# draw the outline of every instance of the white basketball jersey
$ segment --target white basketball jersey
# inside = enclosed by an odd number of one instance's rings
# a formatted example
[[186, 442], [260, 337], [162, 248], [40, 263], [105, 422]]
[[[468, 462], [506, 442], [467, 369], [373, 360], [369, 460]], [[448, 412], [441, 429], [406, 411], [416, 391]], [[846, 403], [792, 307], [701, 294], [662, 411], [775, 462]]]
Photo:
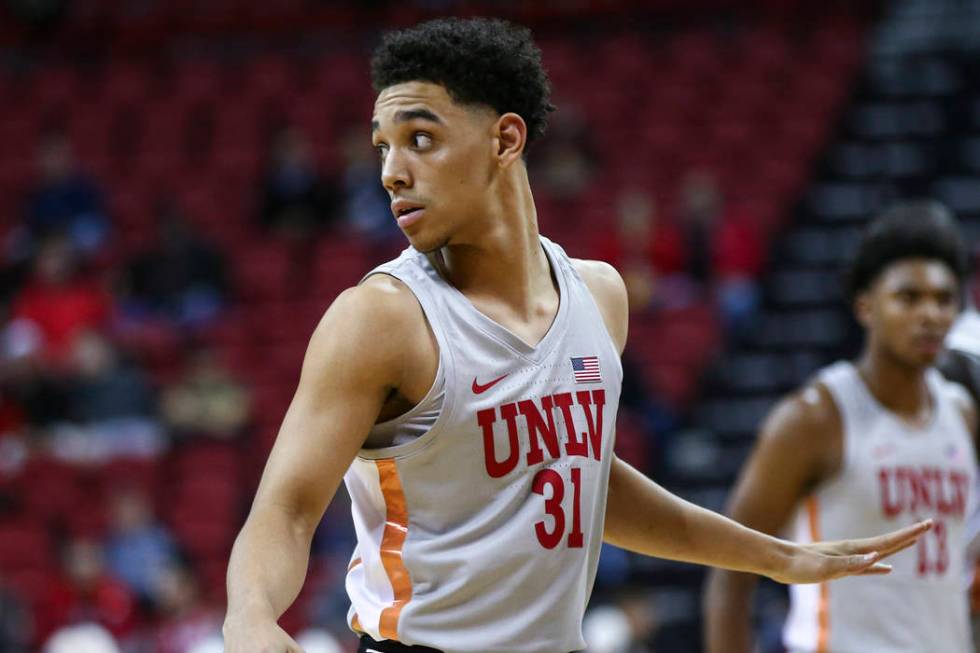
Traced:
[[833, 397], [843, 419], [843, 459], [840, 473], [820, 485], [798, 510], [794, 540], [807, 541], [870, 537], [932, 517], [936, 525], [914, 546], [887, 559], [894, 569], [889, 575], [846, 578], [823, 584], [791, 586], [791, 610], [784, 632], [784, 643], [793, 653], [972, 653], [964, 566], [966, 541], [965, 519], [972, 509], [977, 468], [973, 440], [955, 397], [964, 388], [944, 380], [936, 370], [927, 371], [927, 384], [935, 407], [929, 425], [915, 429], [877, 403], [852, 363], [840, 362], [823, 370], [818, 377]]
[[351, 628], [379, 640], [392, 639], [408, 645], [424, 645], [452, 653], [565, 653], [584, 648], [581, 625], [595, 576], [601, 542], [622, 372], [618, 354], [592, 295], [562, 249], [544, 238], [540, 239], [560, 289], [560, 305], [552, 325], [538, 345], [532, 347], [478, 311], [462, 293], [445, 281], [424, 255], [409, 247], [399, 258], [372, 271], [398, 277], [413, 291], [426, 315], [439, 346], [439, 371], [432, 391], [442, 394], [442, 409], [433, 414], [429, 396], [412, 411], [378, 428], [390, 433], [413, 420], [418, 409], [434, 415], [432, 427], [405, 443], [381, 449], [362, 449], [346, 474], [358, 542], [345, 583], [352, 603], [349, 617]]

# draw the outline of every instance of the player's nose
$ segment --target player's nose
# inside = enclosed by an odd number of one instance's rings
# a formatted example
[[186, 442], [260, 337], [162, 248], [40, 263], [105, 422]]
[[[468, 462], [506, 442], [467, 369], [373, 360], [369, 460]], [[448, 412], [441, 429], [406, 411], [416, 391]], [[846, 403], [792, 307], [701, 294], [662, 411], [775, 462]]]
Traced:
[[411, 175], [405, 157], [401, 155], [396, 148], [392, 148], [386, 155], [382, 164], [381, 175], [381, 181], [386, 190], [392, 193], [401, 188], [406, 188], [411, 186]]

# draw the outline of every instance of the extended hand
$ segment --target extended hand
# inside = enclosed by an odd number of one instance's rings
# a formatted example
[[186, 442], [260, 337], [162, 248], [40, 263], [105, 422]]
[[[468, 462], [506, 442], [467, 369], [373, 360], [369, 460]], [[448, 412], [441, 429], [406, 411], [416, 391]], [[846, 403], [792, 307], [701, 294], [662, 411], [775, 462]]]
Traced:
[[791, 545], [787, 558], [778, 570], [770, 577], [779, 582], [789, 584], [817, 583], [852, 575], [888, 574], [891, 570], [890, 566], [879, 561], [914, 544], [921, 535], [933, 527], [932, 520], [927, 520], [902, 529], [871, 538]]

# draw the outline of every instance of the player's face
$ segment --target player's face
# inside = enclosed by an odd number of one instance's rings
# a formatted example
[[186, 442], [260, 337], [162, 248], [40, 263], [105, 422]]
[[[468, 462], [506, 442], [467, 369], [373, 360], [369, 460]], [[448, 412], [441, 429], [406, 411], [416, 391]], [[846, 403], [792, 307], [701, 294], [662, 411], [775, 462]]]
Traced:
[[960, 309], [958, 282], [952, 271], [942, 262], [926, 259], [912, 259], [898, 262], [886, 268], [872, 286], [858, 301], [858, 316], [874, 342], [883, 347], [893, 357], [912, 367], [926, 367], [932, 365], [941, 351], [946, 336]]
[[409, 82], [385, 88], [376, 99], [372, 124], [372, 141], [380, 157], [382, 182], [391, 197], [393, 217], [414, 247], [423, 252], [434, 250], [458, 240], [462, 229], [473, 223], [472, 217], [479, 214], [486, 203], [492, 166], [492, 136], [495, 119], [493, 112], [456, 103], [441, 85], [425, 82]]

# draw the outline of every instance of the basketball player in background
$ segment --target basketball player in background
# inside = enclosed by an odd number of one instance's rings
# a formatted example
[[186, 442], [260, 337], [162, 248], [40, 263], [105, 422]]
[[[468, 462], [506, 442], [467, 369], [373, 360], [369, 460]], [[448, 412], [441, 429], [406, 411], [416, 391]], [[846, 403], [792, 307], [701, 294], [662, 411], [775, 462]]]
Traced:
[[[934, 202], [908, 202], [888, 210], [868, 227], [850, 272], [849, 289], [856, 317], [866, 334], [863, 352], [856, 362], [840, 362], [822, 370], [808, 385], [776, 405], [765, 422], [757, 444], [732, 494], [730, 515], [739, 522], [772, 535], [790, 527], [798, 543], [837, 537], [842, 533], [863, 535], [932, 518], [936, 526], [912, 548], [893, 557], [893, 573], [884, 577], [791, 587], [791, 609], [784, 631], [784, 645], [793, 653], [872, 651], [876, 653], [965, 653], [972, 651], [964, 570], [967, 539], [965, 522], [972, 505], [977, 470], [974, 440], [977, 428], [977, 406], [962, 386], [948, 381], [933, 367], [959, 310], [967, 257], [955, 222], [946, 209]], [[706, 595], [706, 640], [709, 653], [747, 653], [752, 650], [750, 616], [755, 578], [730, 571], [714, 571]]]
[[528, 145], [543, 134], [550, 88], [529, 32], [496, 20], [439, 20], [386, 36], [371, 61], [376, 98], [372, 128], [384, 186], [391, 196], [393, 215], [412, 246], [337, 298], [312, 335], [298, 387], [271, 454], [247, 522], [236, 541], [229, 565], [225, 640], [228, 653], [281, 653], [299, 648], [275, 623], [299, 592], [306, 572], [311, 536], [343, 478], [350, 493], [358, 541], [345, 582], [352, 604], [348, 619], [365, 652], [417, 651], [563, 653], [584, 648], [581, 629], [602, 540], [642, 553], [763, 574], [783, 582], [815, 582], [848, 575], [887, 572], [879, 559], [911, 544], [932, 525], [928, 522], [860, 541], [799, 545], [771, 537], [678, 499], [615, 457], [613, 442], [627, 324], [626, 291], [621, 277], [607, 264], [570, 259], [556, 244], [540, 236], [524, 158]]

